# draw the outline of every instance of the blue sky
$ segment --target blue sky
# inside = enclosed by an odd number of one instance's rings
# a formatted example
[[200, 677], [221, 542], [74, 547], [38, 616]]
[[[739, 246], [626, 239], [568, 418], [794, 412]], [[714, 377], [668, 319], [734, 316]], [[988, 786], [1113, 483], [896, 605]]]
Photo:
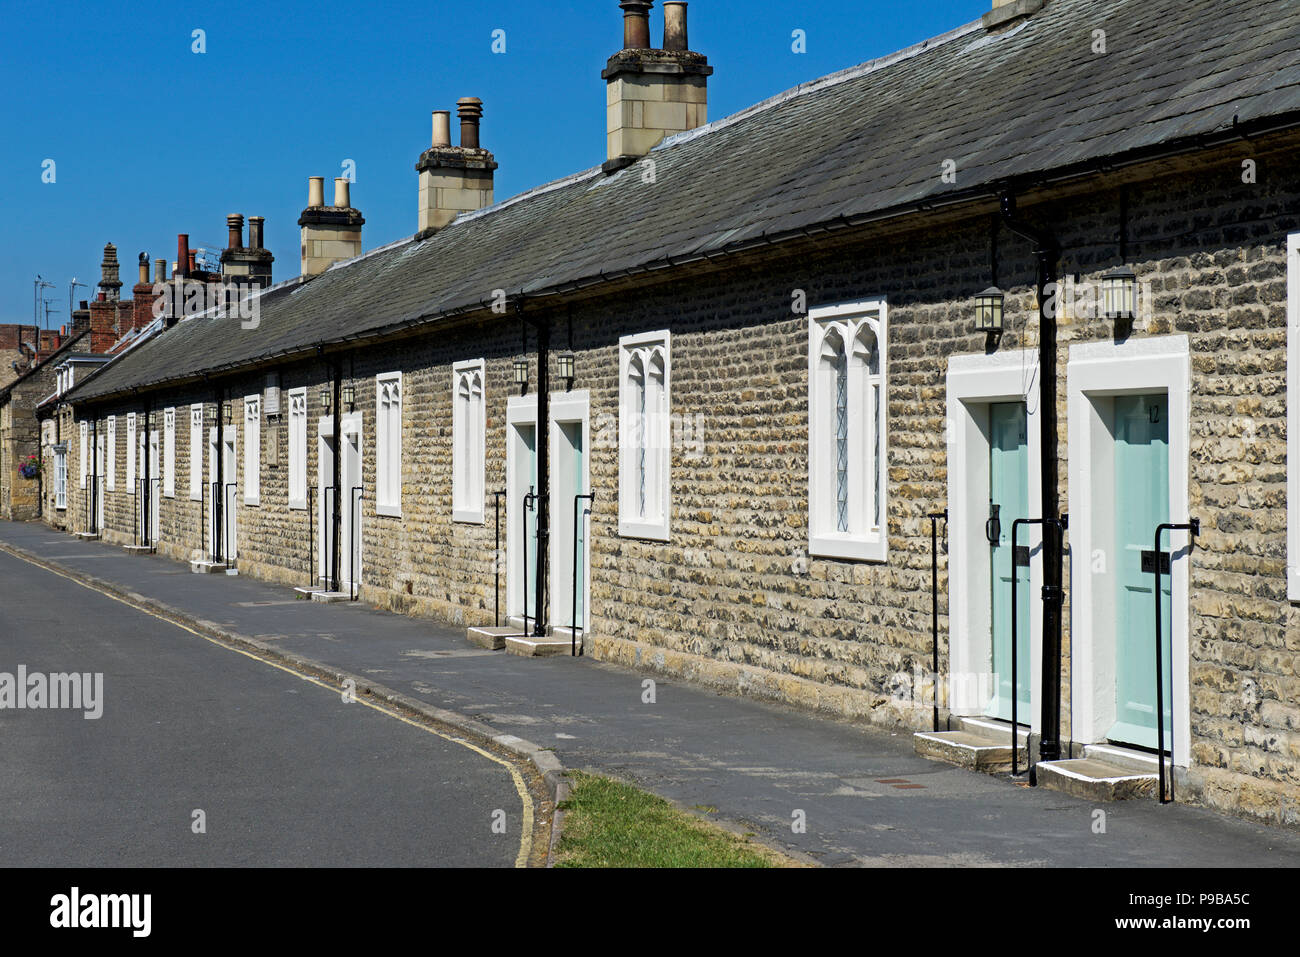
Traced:
[[[497, 155], [496, 199], [598, 164], [604, 158], [604, 61], [621, 46], [621, 13], [615, 0], [496, 0], [371, 4], [265, 0], [259, 3], [29, 4], [0, 37], [0, 87], [5, 93], [0, 152], [6, 221], [0, 264], [0, 322], [32, 322], [36, 274], [54, 282], [51, 324], [68, 323], [68, 280], [98, 281], [102, 247], [111, 240], [118, 248], [126, 291], [135, 280], [138, 252], [174, 259], [176, 233], [189, 232], [192, 245], [224, 246], [226, 214], [263, 215], [277, 282], [298, 274], [298, 216], [306, 202], [307, 176], [325, 176], [327, 202], [345, 160], [355, 161], [352, 203], [364, 213], [366, 250], [416, 231], [417, 180], [413, 164], [429, 143], [431, 110], [453, 109], [459, 96], [479, 96], [484, 102], [483, 145]], [[715, 120], [807, 80], [871, 59], [972, 21], [990, 7], [990, 0], [818, 0], [694, 0], [689, 7], [691, 47], [710, 57], [709, 116]], [[650, 26], [654, 45], [662, 39], [662, 4], [655, 4]], [[806, 31], [807, 52], [792, 52], [794, 30]], [[194, 30], [205, 31], [206, 53], [192, 52]], [[492, 53], [492, 36], [504, 29], [506, 53]], [[52, 159], [54, 183], [41, 181]]]

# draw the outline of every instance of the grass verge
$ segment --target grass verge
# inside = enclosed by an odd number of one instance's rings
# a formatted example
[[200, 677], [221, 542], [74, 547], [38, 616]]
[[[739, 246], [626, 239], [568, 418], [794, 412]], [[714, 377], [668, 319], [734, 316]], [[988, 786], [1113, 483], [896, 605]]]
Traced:
[[572, 794], [560, 807], [565, 813], [563, 832], [556, 852], [557, 867], [602, 868], [720, 868], [792, 866], [796, 863], [765, 847], [760, 846], [678, 809], [664, 799], [621, 782], [593, 774], [573, 771], [570, 775]]

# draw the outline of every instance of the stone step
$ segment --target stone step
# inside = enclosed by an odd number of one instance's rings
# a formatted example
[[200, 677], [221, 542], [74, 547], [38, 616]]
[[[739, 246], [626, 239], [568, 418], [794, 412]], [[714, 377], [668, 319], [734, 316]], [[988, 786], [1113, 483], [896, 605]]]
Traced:
[[342, 603], [349, 602], [353, 599], [351, 593], [346, 591], [313, 591], [311, 594], [311, 600], [315, 602], [330, 603]]
[[558, 640], [550, 637], [538, 638], [531, 636], [520, 636], [505, 638], [505, 650], [509, 653], [524, 656], [556, 656], [560, 655], [569, 656], [571, 652], [571, 645], [568, 639]]
[[[973, 716], [954, 716], [950, 723], [956, 725], [955, 730], [962, 730], [987, 737], [995, 741], [1003, 741], [1010, 745], [1010, 722], [1005, 722], [990, 718]], [[1023, 748], [1028, 745], [1029, 727], [1022, 723], [1017, 726], [1017, 739], [1019, 746]]]
[[[1159, 764], [1155, 754], [1121, 746], [1108, 744], [1091, 744], [1084, 747], [1082, 756], [1105, 762], [1126, 770], [1138, 773], [1159, 775]], [[1166, 773], [1171, 771], [1171, 759], [1166, 756], [1164, 760]]]
[[227, 572], [227, 565], [223, 562], [214, 562], [204, 560], [200, 561], [191, 561], [190, 566], [191, 572], [199, 574], [223, 574]]
[[321, 588], [310, 586], [298, 586], [293, 589], [298, 599], [303, 600], [310, 600], [315, 593], [325, 590]]
[[151, 554], [153, 550], [151, 546], [145, 545], [128, 545], [123, 547], [128, 555], [138, 556]]
[[501, 650], [506, 648], [507, 639], [525, 637], [520, 627], [506, 626], [481, 626], [467, 629], [467, 639], [470, 643], [479, 647], [491, 650]]
[[[1005, 734], [995, 738], [987, 734], [964, 730], [916, 733], [913, 738], [915, 752], [919, 755], [969, 769], [989, 773], [1000, 773], [1010, 771], [1012, 766], [1012, 751], [1010, 743], [1010, 729], [1008, 725]], [[1023, 746], [1017, 749], [1017, 758], [1020, 769], [1027, 766], [1027, 752]]]
[[1093, 757], [1039, 763], [1036, 766], [1037, 785], [1091, 801], [1111, 801], [1153, 796], [1157, 788], [1157, 772], [1144, 773]]
[[74, 534], [76, 538], [87, 541], [98, 540], [100, 537], [99, 533], [91, 532], [78, 532]]

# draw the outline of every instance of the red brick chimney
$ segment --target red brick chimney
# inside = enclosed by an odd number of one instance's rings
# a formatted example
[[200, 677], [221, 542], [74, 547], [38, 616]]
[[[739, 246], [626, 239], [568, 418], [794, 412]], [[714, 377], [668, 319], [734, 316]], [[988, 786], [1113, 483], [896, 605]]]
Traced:
[[107, 300], [106, 294], [102, 292], [89, 305], [91, 334], [90, 351], [97, 354], [107, 353], [117, 341], [116, 322], [116, 303]]
[[141, 329], [149, 325], [154, 319], [153, 309], [156, 298], [153, 293], [153, 285], [150, 279], [150, 261], [147, 252], [140, 252], [139, 257], [139, 272], [138, 281], [132, 290], [132, 298], [133, 311], [131, 329]]

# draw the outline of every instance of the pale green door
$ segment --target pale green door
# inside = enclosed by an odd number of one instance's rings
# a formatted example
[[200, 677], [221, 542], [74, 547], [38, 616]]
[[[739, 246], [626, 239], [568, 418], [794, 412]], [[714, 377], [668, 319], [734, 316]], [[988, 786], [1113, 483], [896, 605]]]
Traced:
[[[1013, 569], [1012, 531], [1014, 519], [1028, 517], [1028, 462], [1026, 406], [1019, 402], [990, 404], [989, 519], [996, 507], [1000, 530], [989, 547], [991, 592], [992, 669], [996, 677], [995, 692], [987, 713], [1008, 721], [1011, 717], [1012, 673], [1011, 660], [1011, 588]], [[1014, 569], [1017, 590], [1016, 683], [1019, 722], [1028, 723], [1031, 690], [1029, 542], [1035, 527], [1020, 526]], [[986, 534], [995, 531], [994, 525], [986, 525]]]
[[[1115, 624], [1116, 648], [1116, 722], [1107, 736], [1112, 740], [1152, 748], [1157, 745], [1155, 671], [1153, 575], [1151, 567], [1156, 525], [1169, 521], [1168, 406], [1166, 394], [1155, 394], [1115, 398], [1114, 499], [1117, 595]], [[1164, 672], [1164, 721], [1168, 727], [1170, 711], [1170, 578], [1162, 563], [1163, 640], [1162, 657]], [[1168, 537], [1162, 541], [1162, 552], [1168, 554]], [[1144, 568], [1143, 553], [1148, 553]]]
[[[557, 545], [557, 552], [565, 558], [559, 570], [566, 578], [554, 584], [554, 594], [567, 598], [567, 604], [557, 609], [553, 619], [558, 623], [574, 623], [582, 630], [585, 620], [585, 577], [586, 525], [584, 518], [587, 502], [575, 499], [576, 495], [585, 493], [583, 422], [559, 422], [560, 443], [557, 465], [557, 485], [560, 497], [556, 511], [563, 523], [553, 534], [564, 537]], [[575, 515], [577, 538], [575, 542]]]

